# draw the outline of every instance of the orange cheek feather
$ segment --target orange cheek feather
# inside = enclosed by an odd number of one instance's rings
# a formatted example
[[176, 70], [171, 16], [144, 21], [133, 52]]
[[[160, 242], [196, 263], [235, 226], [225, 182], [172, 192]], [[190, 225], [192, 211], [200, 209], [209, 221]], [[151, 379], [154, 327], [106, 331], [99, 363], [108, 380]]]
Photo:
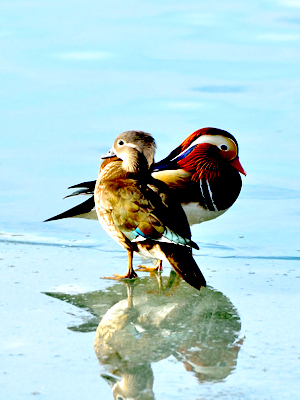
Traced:
[[203, 143], [203, 144], [196, 146], [194, 150], [183, 159], [178, 162], [178, 165], [183, 169], [192, 173], [192, 180], [197, 181], [204, 178], [205, 179], [211, 180], [218, 176], [218, 164], [217, 160], [213, 157], [209, 155], [209, 150], [211, 147], [211, 145], [207, 143]]

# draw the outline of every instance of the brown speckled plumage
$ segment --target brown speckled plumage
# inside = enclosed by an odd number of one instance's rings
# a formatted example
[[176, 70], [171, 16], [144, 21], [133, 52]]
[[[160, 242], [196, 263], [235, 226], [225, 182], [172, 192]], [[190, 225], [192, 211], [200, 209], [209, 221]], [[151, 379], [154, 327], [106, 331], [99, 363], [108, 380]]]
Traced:
[[167, 185], [154, 179], [150, 173], [150, 167], [154, 158], [155, 144], [151, 135], [140, 132], [126, 132], [117, 137], [109, 156], [117, 155], [122, 161], [116, 161], [109, 163], [101, 169], [97, 180], [94, 194], [97, 214], [100, 223], [109, 235], [128, 251], [129, 261], [127, 274], [115, 278], [131, 278], [136, 276], [132, 267], [131, 258], [134, 251], [146, 256], [169, 261], [175, 270], [189, 283], [198, 289], [205, 284], [205, 280], [191, 254], [191, 246], [197, 247], [191, 240], [190, 230], [184, 212], [179, 203], [169, 197]]

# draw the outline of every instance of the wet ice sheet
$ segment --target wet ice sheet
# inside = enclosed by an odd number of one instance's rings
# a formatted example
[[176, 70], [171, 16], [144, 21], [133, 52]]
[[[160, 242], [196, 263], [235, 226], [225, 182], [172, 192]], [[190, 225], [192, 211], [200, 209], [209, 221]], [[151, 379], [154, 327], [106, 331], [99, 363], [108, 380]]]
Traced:
[[[101, 249], [87, 242], [77, 246], [70, 243], [61, 245], [27, 244], [2, 240], [1, 245], [2, 254], [1, 269], [9, 278], [1, 291], [6, 294], [2, 301], [2, 327], [7, 327], [2, 332], [2, 387], [5, 395], [21, 399], [37, 391], [47, 398], [71, 398], [81, 392], [87, 399], [98, 395], [111, 396], [109, 386], [104, 378], [111, 370], [101, 362], [99, 366], [93, 347], [97, 326], [107, 312], [127, 303], [125, 284], [105, 281], [98, 278], [106, 271], [122, 272], [126, 264], [125, 252], [115, 253], [112, 247]], [[183, 358], [184, 343], [175, 328], [176, 349], [157, 358], [149, 357], [149, 362], [154, 378], [152, 389], [156, 397], [172, 399], [182, 396], [214, 398], [220, 396], [227, 398], [237, 397], [251, 399], [260, 398], [291, 398], [299, 393], [296, 385], [299, 368], [300, 351], [298, 337], [299, 311], [299, 259], [261, 258], [253, 253], [252, 257], [227, 257], [228, 252], [236, 251], [215, 246], [218, 256], [207, 255], [195, 257], [210, 286], [216, 288], [222, 300], [220, 312], [225, 312], [224, 304], [231, 304], [232, 315], [237, 315], [241, 325], [234, 327], [234, 334], [231, 345], [239, 346], [226, 361], [232, 365], [223, 378], [212, 379], [198, 372], [206, 370], [200, 360], [188, 353], [190, 364]], [[141, 279], [136, 282], [133, 295], [139, 296], [148, 295], [160, 306], [158, 282], [155, 277], [145, 279], [147, 275], [140, 273]], [[193, 293], [180, 293], [180, 285], [167, 300], [176, 303], [181, 295], [183, 304], [192, 296], [199, 297], [198, 291], [190, 289]], [[231, 331], [229, 327], [221, 328], [218, 319], [214, 329], [221, 329], [221, 336], [212, 336], [214, 352], [222, 336], [222, 329]], [[204, 321], [187, 319], [191, 323], [186, 332], [197, 332]], [[135, 347], [131, 350], [125, 340], [123, 352], [135, 359]], [[165, 267], [163, 284], [164, 288], [171, 270]], [[164, 321], [165, 335], [170, 335], [170, 321]], [[135, 341], [145, 327], [139, 322], [141, 331], [136, 332]], [[225, 340], [223, 352], [231, 344]], [[187, 321], [179, 315], [183, 325]], [[80, 376], [80, 387], [75, 383]], [[213, 249], [214, 245], [207, 243], [207, 247]], [[52, 293], [51, 298], [42, 292]], [[159, 345], [164, 349], [162, 339]], [[120, 377], [120, 370], [115, 374]], [[283, 379], [277, 380], [279, 374]], [[205, 345], [203, 337], [201, 343]]]

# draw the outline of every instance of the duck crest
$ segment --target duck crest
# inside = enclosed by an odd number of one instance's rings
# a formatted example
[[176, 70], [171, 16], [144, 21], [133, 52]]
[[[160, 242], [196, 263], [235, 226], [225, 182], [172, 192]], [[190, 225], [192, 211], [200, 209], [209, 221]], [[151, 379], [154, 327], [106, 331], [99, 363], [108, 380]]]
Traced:
[[210, 127], [206, 127], [195, 131], [191, 134], [183, 141], [179, 147], [180, 147], [181, 151], [183, 151], [187, 149], [190, 145], [193, 142], [201, 136], [208, 135], [214, 136], [215, 135], [221, 135], [230, 139], [234, 142], [238, 148], [238, 144], [236, 140], [233, 135], [228, 132], [224, 130], [219, 129]]

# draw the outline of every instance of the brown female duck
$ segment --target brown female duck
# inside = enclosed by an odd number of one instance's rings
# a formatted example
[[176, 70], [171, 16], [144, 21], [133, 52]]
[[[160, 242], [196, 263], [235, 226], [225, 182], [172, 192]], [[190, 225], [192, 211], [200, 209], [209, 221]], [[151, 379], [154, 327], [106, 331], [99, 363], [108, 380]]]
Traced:
[[192, 247], [199, 248], [191, 239], [190, 229], [184, 212], [179, 202], [169, 196], [167, 185], [155, 179], [151, 175], [155, 149], [155, 141], [150, 134], [138, 131], [130, 131], [120, 134], [115, 140], [112, 148], [103, 158], [117, 157], [121, 159], [107, 164], [99, 173], [95, 188], [94, 198], [99, 221], [109, 235], [128, 251], [128, 266], [126, 275], [115, 275], [111, 279], [121, 279], [137, 277], [132, 265], [133, 251], [141, 255], [157, 259], [161, 265], [162, 260], [168, 261], [177, 273], [191, 285], [198, 289], [206, 285], [205, 279], [192, 256]]

